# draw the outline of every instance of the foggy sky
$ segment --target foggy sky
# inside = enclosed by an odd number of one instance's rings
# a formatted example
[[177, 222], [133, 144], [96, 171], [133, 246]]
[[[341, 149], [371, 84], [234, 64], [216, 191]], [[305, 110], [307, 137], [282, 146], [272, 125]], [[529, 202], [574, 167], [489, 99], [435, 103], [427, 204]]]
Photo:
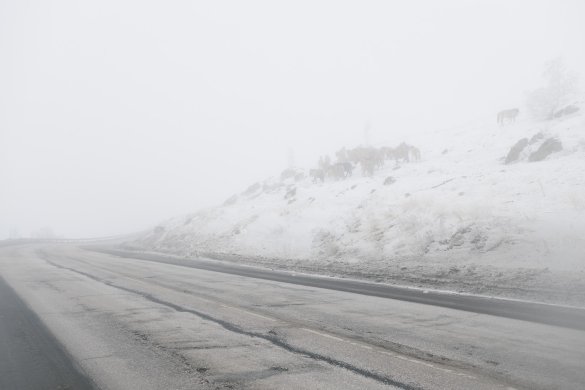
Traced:
[[216, 204], [256, 181], [278, 173], [287, 166], [288, 148], [294, 151], [296, 165], [307, 166], [324, 153], [363, 143], [363, 127], [370, 120], [373, 141], [391, 139], [393, 132], [424, 132], [521, 105], [525, 92], [538, 86], [545, 61], [561, 55], [571, 69], [585, 69], [585, 2], [575, 1], [249, 1], [178, 1], [112, 0], [90, 1], [0, 0], [0, 239], [14, 227], [24, 236], [46, 225], [67, 237], [100, 236], [141, 230], [167, 218]]

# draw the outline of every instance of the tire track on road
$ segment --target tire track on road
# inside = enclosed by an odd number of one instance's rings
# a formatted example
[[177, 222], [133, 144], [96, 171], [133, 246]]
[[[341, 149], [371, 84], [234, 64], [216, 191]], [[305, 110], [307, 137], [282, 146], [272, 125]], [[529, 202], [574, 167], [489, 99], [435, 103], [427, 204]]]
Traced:
[[289, 352], [299, 355], [331, 365], [345, 369], [353, 373], [380, 383], [405, 390], [423, 390], [423, 388], [415, 384], [405, 383], [388, 376], [377, 373], [325, 355], [309, 351], [292, 345], [272, 334], [265, 334], [246, 330], [230, 322], [215, 317], [197, 310], [184, 307], [168, 301], [163, 300], [145, 292], [127, 287], [116, 285], [109, 281], [79, 270], [61, 265], [49, 260], [48, 256], [43, 250], [38, 251], [39, 256], [49, 264], [57, 268], [62, 269], [81, 275], [110, 287], [138, 295], [154, 303], [165, 306], [179, 312], [192, 314], [200, 318], [214, 323], [231, 332], [254, 338], [262, 339], [272, 344]]

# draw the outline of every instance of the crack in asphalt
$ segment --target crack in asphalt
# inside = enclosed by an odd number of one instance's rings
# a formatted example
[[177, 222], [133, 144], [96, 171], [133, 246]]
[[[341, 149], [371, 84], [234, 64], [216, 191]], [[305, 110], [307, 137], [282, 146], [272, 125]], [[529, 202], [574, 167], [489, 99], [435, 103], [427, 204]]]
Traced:
[[[476, 365], [469, 363], [458, 362], [438, 355], [434, 355], [430, 353], [383, 339], [384, 345], [375, 345], [386, 349], [393, 351], [392, 352], [410, 357], [419, 361], [442, 365], [448, 365], [453, 369], [457, 369], [469, 371], [474, 371], [478, 369]], [[219, 299], [200, 292], [201, 291], [186, 290], [182, 288], [170, 285], [160, 280], [151, 282], [154, 285], [181, 293], [187, 293], [197, 298], [227, 304], [225, 300]], [[112, 272], [107, 266], [99, 266], [77, 257], [65, 256], [69, 259], [106, 272]], [[246, 310], [240, 308], [230, 307], [236, 310], [242, 310], [249, 314], [274, 321], [274, 319]], [[289, 319], [285, 320], [290, 326], [303, 328], [305, 324], [293, 322]], [[353, 339], [368, 344], [371, 342], [363, 337], [354, 334]], [[116, 275], [121, 275], [130, 279], [134, 279], [123, 271], [117, 270]], [[482, 315], [474, 313], [464, 318], [470, 318]], [[155, 277], [153, 275], [148, 277], [142, 277], [139, 279], [150, 279]], [[337, 302], [343, 300], [331, 300], [328, 302]], [[353, 332], [355, 331], [350, 328], [343, 328]], [[274, 305], [266, 305], [270, 308]], [[306, 331], [313, 332], [306, 328], [305, 328]], [[302, 290], [310, 292], [313, 290]], [[261, 305], [252, 305], [256, 307]]]
[[292, 270], [270, 270], [238, 264], [228, 264], [211, 260], [196, 260], [161, 254], [146, 253], [104, 248], [98, 248], [92, 247], [91, 251], [137, 260], [168, 264], [270, 281], [288, 284], [326, 289], [429, 305], [470, 312], [563, 327], [578, 330], [585, 330], [585, 309], [580, 307], [469, 294], [455, 294], [437, 290], [432, 291], [396, 285], [375, 283], [371, 281], [321, 277], [317, 275], [299, 273]]
[[162, 305], [173, 309], [178, 312], [185, 313], [189, 313], [219, 325], [228, 331], [244, 335], [249, 337], [262, 339], [289, 352], [307, 357], [311, 359], [321, 361], [330, 365], [342, 368], [361, 376], [371, 379], [378, 382], [405, 390], [423, 390], [423, 388], [412, 384], [404, 383], [390, 377], [382, 375], [324, 355], [296, 347], [273, 335], [269, 335], [256, 332], [248, 331], [232, 323], [220, 319], [194, 309], [190, 309], [158, 298], [150, 294], [137, 290], [121, 286], [115, 285], [111, 282], [81, 271], [55, 263], [48, 259], [48, 255], [40, 249], [37, 253], [49, 264], [55, 267], [79, 274], [98, 282], [124, 291], [136, 294], [154, 303]]

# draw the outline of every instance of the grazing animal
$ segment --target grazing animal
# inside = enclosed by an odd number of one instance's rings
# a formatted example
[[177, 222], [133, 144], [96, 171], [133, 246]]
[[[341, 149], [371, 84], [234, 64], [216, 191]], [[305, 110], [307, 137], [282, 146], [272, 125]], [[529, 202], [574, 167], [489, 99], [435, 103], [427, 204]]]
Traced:
[[332, 165], [325, 171], [327, 176], [337, 180], [339, 179], [343, 179], [344, 177], [343, 167], [339, 164], [338, 165], [337, 163]]
[[517, 108], [513, 108], [515, 109], [509, 109], [500, 111], [497, 115], [497, 123], [500, 125], [504, 125], [506, 121], [514, 123], [519, 113], [519, 109]]
[[367, 164], [371, 164], [374, 168], [379, 168], [383, 166], [385, 161], [383, 153], [379, 150], [375, 148], [369, 147], [364, 149], [363, 148], [360, 158], [360, 163], [363, 163], [367, 161]]
[[310, 176], [313, 180], [313, 182], [319, 181], [324, 182], [325, 178], [325, 175], [323, 169], [311, 169], [309, 173]]
[[373, 175], [376, 168], [376, 161], [371, 159], [367, 159], [360, 162], [362, 173], [365, 176], [371, 176]]
[[421, 154], [419, 149], [413, 146], [410, 146], [409, 155], [409, 160], [412, 161], [420, 161], [421, 157]]
[[394, 149], [390, 147], [383, 147], [379, 149], [382, 155], [385, 160], [389, 160], [393, 158], [394, 158]]
[[403, 160], [405, 162], [410, 162], [410, 151], [412, 147], [409, 145], [403, 142], [394, 149], [394, 159], [398, 162], [399, 160]]
[[348, 160], [354, 163], [359, 163], [359, 162], [362, 158], [362, 156], [364, 152], [364, 148], [360, 146], [356, 147], [356, 148], [349, 150], [347, 154]]
[[349, 163], [343, 162], [339, 162], [332, 165], [325, 171], [326, 175], [335, 179], [339, 180], [347, 178], [351, 173], [353, 166]]
[[346, 177], [352, 176], [353, 170], [353, 164], [350, 162], [346, 161], [341, 163], [343, 167], [345, 176]]
[[374, 149], [373, 158], [374, 159], [376, 168], [381, 168], [384, 166], [385, 162], [384, 154], [379, 150]]
[[333, 164], [327, 172], [328, 174], [336, 179], [343, 179], [348, 177], [352, 175], [353, 169], [353, 165], [349, 162], [339, 162], [334, 164]]

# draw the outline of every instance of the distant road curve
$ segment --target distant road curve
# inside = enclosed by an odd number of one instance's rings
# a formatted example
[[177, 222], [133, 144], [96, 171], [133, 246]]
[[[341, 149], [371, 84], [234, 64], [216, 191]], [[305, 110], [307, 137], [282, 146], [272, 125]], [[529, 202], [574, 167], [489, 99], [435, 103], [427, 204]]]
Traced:
[[132, 233], [130, 234], [100, 237], [80, 238], [26, 238], [8, 239], [0, 240], [0, 247], [19, 245], [44, 244], [95, 244], [109, 242], [129, 240], [138, 236], [143, 233]]
[[85, 248], [95, 251], [138, 260], [171, 264], [181, 266], [254, 278], [314, 287], [425, 304], [471, 312], [539, 323], [580, 330], [585, 330], [585, 309], [573, 307], [533, 302], [486, 297], [411, 288], [362, 281], [325, 277], [272, 270], [202, 259], [186, 259], [165, 255], [92, 246]]

